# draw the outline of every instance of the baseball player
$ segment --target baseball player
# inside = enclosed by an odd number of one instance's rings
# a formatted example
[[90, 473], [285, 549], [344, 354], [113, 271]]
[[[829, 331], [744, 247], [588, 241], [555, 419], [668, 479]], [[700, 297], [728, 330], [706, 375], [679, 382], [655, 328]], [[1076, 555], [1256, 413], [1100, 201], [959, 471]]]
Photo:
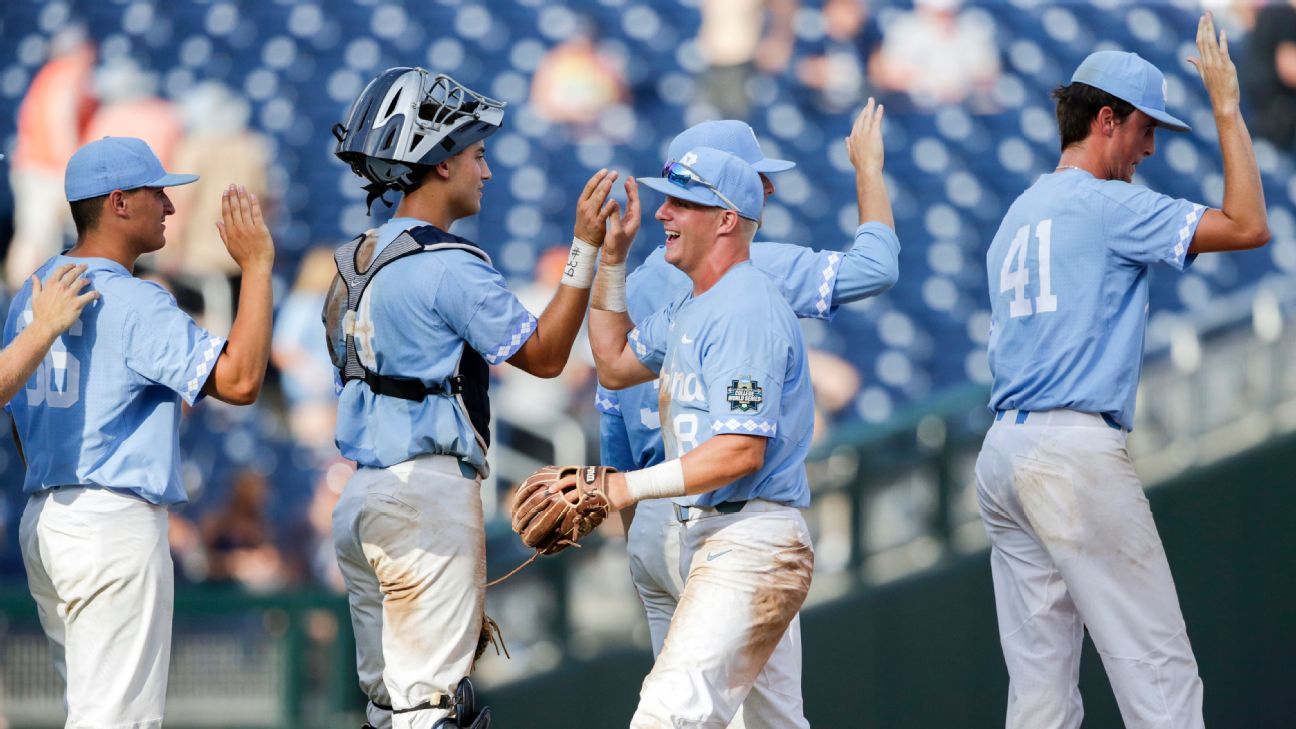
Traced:
[[[681, 507], [680, 563], [688, 565], [684, 586], [653, 670], [645, 680], [631, 727], [723, 727], [729, 724], [805, 599], [813, 569], [813, 549], [801, 512], [811, 499], [803, 465], [813, 427], [813, 403], [805, 347], [794, 312], [769, 277], [750, 264], [750, 247], [765, 200], [759, 174], [744, 160], [714, 148], [696, 147], [671, 164], [662, 178], [643, 180], [644, 185], [668, 195], [656, 214], [666, 232], [665, 260], [688, 275], [694, 286], [635, 327], [626, 313], [623, 272], [601, 268], [591, 311], [590, 338], [600, 382], [613, 390], [649, 381], [657, 372], [666, 460], [652, 467], [608, 476], [607, 494], [613, 508], [622, 509], [647, 499], [693, 496], [692, 506]], [[627, 216], [613, 216], [608, 240], [621, 251], [638, 230], [638, 187], [629, 179]]]
[[[898, 278], [898, 241], [882, 176], [883, 150], [881, 135], [882, 108], [870, 102], [857, 119], [846, 145], [856, 173], [860, 221], [853, 245], [847, 252], [817, 251], [793, 244], [754, 242], [750, 247], [752, 264], [768, 275], [799, 317], [831, 320], [838, 305], [876, 295], [889, 289]], [[682, 532], [675, 503], [661, 498], [637, 504], [627, 537], [631, 576], [646, 613], [654, 655], [658, 654], [682, 589], [687, 566], [678, 562]], [[602, 464], [626, 471], [656, 465], [664, 460], [658, 410], [656, 381], [617, 391], [599, 387], [595, 403], [601, 414]], [[795, 618], [752, 689], [732, 727], [807, 727], [801, 700], [799, 618]], [[765, 158], [751, 128], [740, 120], [707, 121], [683, 131], [672, 141], [668, 153], [672, 161], [696, 146], [714, 147], [744, 159], [760, 173], [767, 198], [775, 189], [767, 175], [792, 168], [793, 162]], [[660, 246], [626, 280], [627, 311], [633, 321], [640, 321], [692, 288], [688, 276], [664, 261], [664, 247]], [[600, 254], [600, 267], [623, 265], [624, 252], [605, 245]], [[686, 507], [693, 499], [684, 497], [679, 504]]]
[[1015, 729], [1079, 728], [1083, 712], [1077, 684], [1083, 632], [1087, 629], [1101, 655], [1126, 727], [1202, 728], [1202, 687], [1165, 554], [1125, 443], [1132, 424], [1147, 316], [1149, 268], [1159, 262], [1181, 271], [1199, 254], [1259, 247], [1270, 238], [1261, 184], [1248, 132], [1239, 109], [1238, 81], [1225, 38], [1206, 13], [1198, 26], [1196, 66], [1210, 97], [1223, 157], [1225, 188], [1221, 210], [1171, 198], [1131, 183], [1136, 166], [1154, 152], [1157, 127], [1183, 132], [1189, 127], [1166, 111], [1163, 73], [1136, 54], [1102, 50], [1085, 58], [1067, 85], [1054, 91], [1062, 150], [1060, 162], [1012, 203], [986, 255], [993, 320], [988, 352], [993, 379], [990, 406], [996, 416], [975, 464], [980, 511], [992, 544], [991, 560], [1001, 641], [1010, 679], [1006, 726]]
[[523, 307], [478, 245], [447, 232], [454, 221], [478, 213], [484, 184], [491, 178], [484, 142], [503, 122], [505, 105], [476, 93], [447, 77], [416, 68], [392, 68], [371, 81], [354, 103], [345, 126], [338, 127], [338, 156], [369, 181], [371, 198], [389, 189], [405, 193], [391, 221], [341, 247], [335, 256], [339, 274], [324, 311], [329, 347], [342, 382], [336, 439], [341, 454], [359, 464], [333, 512], [333, 533], [339, 564], [349, 593], [360, 684], [368, 699], [367, 718], [372, 728], [489, 727], [490, 710], [475, 708], [468, 676], [482, 631], [486, 566], [480, 480], [485, 474], [489, 432], [488, 365], [507, 363], [543, 378], [560, 374], [583, 319], [609, 206], [603, 205], [616, 174], [604, 171], [593, 176], [581, 195], [574, 243], [559, 291], [538, 319]]
[[31, 276], [30, 283], [32, 293], [31, 304], [33, 320], [0, 354], [0, 404], [9, 402], [37, 370], [56, 339], [77, 321], [84, 306], [99, 296], [95, 291], [79, 293], [90, 281], [80, 275], [87, 269], [84, 264], [64, 264], [54, 269], [43, 286], [39, 277]]
[[[47, 261], [37, 271], [38, 278], [78, 263], [100, 298], [86, 306], [8, 406], [27, 465], [23, 492], [30, 495], [21, 520], [19, 537], [29, 585], [60, 676], [66, 680], [67, 727], [161, 727], [167, 685], [174, 577], [167, 537], [167, 509], [187, 501], [180, 477], [178, 429], [182, 401], [192, 406], [206, 395], [238, 405], [255, 401], [267, 366], [271, 325], [271, 269], [275, 250], [255, 198], [232, 186], [223, 193], [220, 235], [243, 272], [239, 311], [227, 341], [200, 328], [162, 287], [132, 275], [137, 257], [164, 246], [165, 218], [175, 212], [164, 188], [194, 182], [194, 175], [168, 174], [143, 140], [106, 137], [82, 147], [68, 162], [64, 184], [79, 238], [72, 249]], [[5, 345], [14, 345], [35, 325], [39, 302], [30, 283], [21, 290], [10, 306], [4, 334]]]

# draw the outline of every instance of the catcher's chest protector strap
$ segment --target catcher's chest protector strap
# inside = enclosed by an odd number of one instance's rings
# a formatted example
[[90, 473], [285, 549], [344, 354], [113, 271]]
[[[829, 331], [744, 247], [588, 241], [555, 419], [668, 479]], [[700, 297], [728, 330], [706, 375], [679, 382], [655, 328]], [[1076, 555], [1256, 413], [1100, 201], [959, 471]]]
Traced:
[[355, 343], [355, 322], [362, 297], [369, 284], [383, 267], [409, 255], [451, 249], [464, 250], [491, 264], [491, 258], [472, 242], [441, 230], [434, 226], [428, 225], [409, 229], [400, 235], [366, 266], [358, 265], [358, 257], [370, 255], [370, 251], [361, 250], [369, 236], [361, 235], [339, 248], [334, 255], [339, 277], [346, 289], [345, 313], [341, 324], [344, 332], [345, 354], [343, 362], [337, 363], [344, 383], [351, 380], [362, 380], [377, 394], [419, 402], [431, 396], [451, 396], [460, 400], [485, 450], [490, 441], [489, 425], [490, 413], [488, 393], [489, 367], [481, 355], [465, 343], [456, 374], [444, 383], [426, 384], [420, 380], [379, 374], [365, 367], [358, 354]]

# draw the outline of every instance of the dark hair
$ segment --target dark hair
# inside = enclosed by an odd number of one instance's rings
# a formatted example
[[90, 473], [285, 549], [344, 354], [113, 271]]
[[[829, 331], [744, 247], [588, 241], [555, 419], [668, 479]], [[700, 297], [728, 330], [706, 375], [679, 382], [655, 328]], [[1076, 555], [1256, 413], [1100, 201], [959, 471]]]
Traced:
[[83, 236], [94, 229], [99, 222], [101, 214], [107, 195], [85, 199], [69, 203], [71, 208], [71, 213], [78, 237]]
[[1060, 148], [1064, 150], [1073, 144], [1083, 141], [1089, 134], [1091, 123], [1103, 107], [1111, 107], [1118, 121], [1123, 122], [1135, 109], [1133, 105], [1102, 90], [1084, 83], [1077, 82], [1055, 88], [1051, 95], [1056, 101], [1056, 115], [1061, 141]]

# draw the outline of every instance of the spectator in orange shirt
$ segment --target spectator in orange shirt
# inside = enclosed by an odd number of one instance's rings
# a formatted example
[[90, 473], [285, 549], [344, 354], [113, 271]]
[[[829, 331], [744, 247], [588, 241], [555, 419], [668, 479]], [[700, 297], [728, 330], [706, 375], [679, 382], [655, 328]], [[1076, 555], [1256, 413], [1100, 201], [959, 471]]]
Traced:
[[71, 227], [71, 213], [64, 195], [63, 176], [68, 160], [80, 145], [82, 134], [95, 107], [91, 86], [96, 50], [79, 29], [72, 29], [57, 36], [51, 41], [52, 57], [35, 76], [19, 110], [17, 124], [17, 142], [12, 156], [10, 179], [14, 201], [14, 233], [5, 262], [5, 281], [11, 291], [18, 289], [38, 266], [63, 248], [65, 233]]

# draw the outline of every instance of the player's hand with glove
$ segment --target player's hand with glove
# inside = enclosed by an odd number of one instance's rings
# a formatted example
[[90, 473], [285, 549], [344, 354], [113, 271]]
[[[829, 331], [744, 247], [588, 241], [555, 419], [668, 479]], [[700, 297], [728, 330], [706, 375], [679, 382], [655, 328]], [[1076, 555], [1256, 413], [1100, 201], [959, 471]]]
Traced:
[[615, 507], [609, 499], [608, 484], [611, 477], [618, 475], [616, 469], [602, 466], [546, 466], [528, 477], [517, 489], [513, 506], [512, 527], [526, 545], [545, 555], [553, 554], [577, 543], [601, 524]]
[[270, 232], [264, 220], [260, 203], [255, 194], [249, 193], [244, 186], [230, 185], [222, 194], [222, 221], [216, 223], [221, 238], [231, 256], [242, 271], [257, 270], [269, 271], [274, 261], [274, 247]]
[[80, 294], [90, 279], [80, 277], [88, 267], [84, 264], [65, 264], [56, 268], [45, 281], [44, 286], [36, 275], [31, 277], [32, 291], [31, 303], [33, 318], [30, 328], [42, 335], [42, 339], [50, 343], [74, 324], [78, 320], [85, 305], [100, 296], [95, 290]]

